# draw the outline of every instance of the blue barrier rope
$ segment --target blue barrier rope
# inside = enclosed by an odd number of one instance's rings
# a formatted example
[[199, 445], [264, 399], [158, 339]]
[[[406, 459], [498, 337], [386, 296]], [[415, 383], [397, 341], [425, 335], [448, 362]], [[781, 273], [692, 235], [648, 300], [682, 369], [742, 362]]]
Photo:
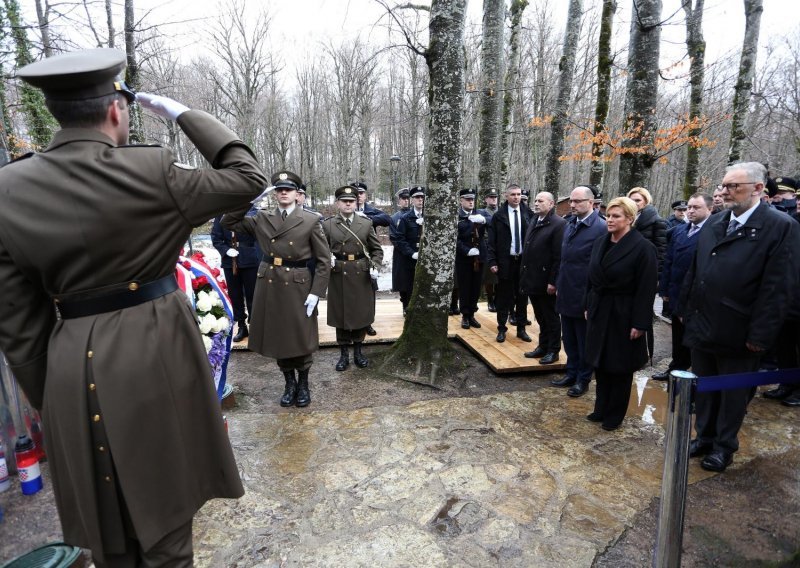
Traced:
[[800, 382], [800, 368], [788, 369], [772, 371], [761, 371], [727, 375], [700, 377], [696, 378], [697, 392], [707, 392], [755, 387], [760, 385], [782, 383], [796, 383]]

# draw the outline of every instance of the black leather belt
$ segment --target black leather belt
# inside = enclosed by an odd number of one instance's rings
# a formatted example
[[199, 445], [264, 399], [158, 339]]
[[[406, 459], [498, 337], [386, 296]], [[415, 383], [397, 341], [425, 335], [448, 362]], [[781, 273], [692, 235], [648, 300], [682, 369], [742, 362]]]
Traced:
[[113, 292], [101, 296], [78, 300], [64, 300], [54, 299], [61, 319], [69, 319], [94, 315], [115, 311], [135, 306], [166, 295], [178, 289], [176, 278], [174, 274], [170, 274], [157, 280], [142, 284], [135, 281], [130, 282], [127, 289]]
[[363, 253], [351, 254], [345, 254], [333, 253], [335, 258], [338, 260], [351, 261], [359, 260], [360, 259], [365, 258], [365, 255]]
[[267, 257], [263, 261], [273, 266], [285, 267], [290, 268], [306, 268], [311, 259], [306, 259], [293, 261], [280, 258], [281, 257]]
[[510, 255], [510, 259], [513, 261], [517, 261], [521, 260], [521, 254], [519, 255]]

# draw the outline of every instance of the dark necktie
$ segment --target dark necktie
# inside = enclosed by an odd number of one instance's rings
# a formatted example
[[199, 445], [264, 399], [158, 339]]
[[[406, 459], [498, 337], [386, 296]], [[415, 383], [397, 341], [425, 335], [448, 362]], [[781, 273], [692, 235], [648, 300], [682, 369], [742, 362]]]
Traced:
[[731, 219], [726, 232], [726, 235], [729, 235], [737, 230], [740, 226], [741, 225], [738, 220], [734, 219]]
[[578, 228], [578, 227], [580, 223], [576, 221], [576, 222], [571, 224], [570, 229], [569, 238], [573, 238], [577, 232]]
[[699, 231], [700, 229], [697, 225], [693, 224], [692, 223], [688, 232], [688, 237], [691, 237]]
[[349, 228], [351, 224], [351, 219], [347, 218], [345, 221], [347, 227]]
[[282, 220], [286, 221], [285, 220], [287, 216], [287, 212], [286, 210], [282, 210], [281, 212]]
[[514, 215], [515, 233], [515, 245], [514, 247], [515, 255], [518, 255], [520, 252], [520, 225], [518, 213], [518, 210], [513, 210]]

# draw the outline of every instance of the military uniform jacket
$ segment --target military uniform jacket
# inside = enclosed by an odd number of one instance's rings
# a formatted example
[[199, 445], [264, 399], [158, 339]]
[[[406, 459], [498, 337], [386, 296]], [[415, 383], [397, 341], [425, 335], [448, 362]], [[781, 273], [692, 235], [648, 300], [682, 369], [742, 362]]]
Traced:
[[[318, 215], [307, 211], [297, 206], [284, 220], [278, 210], [260, 211], [253, 217], [245, 217], [246, 208], [224, 215], [221, 224], [226, 229], [246, 232], [256, 237], [265, 258], [258, 266], [248, 348], [270, 358], [281, 359], [304, 356], [316, 351], [319, 346], [316, 308], [310, 318], [306, 316], [305, 300], [310, 293], [321, 297], [325, 297], [330, 271], [330, 251]], [[313, 274], [309, 264], [299, 267], [284, 266], [283, 261], [293, 263], [304, 260], [316, 262]]]
[[415, 270], [417, 261], [412, 258], [413, 253], [419, 252], [419, 244], [422, 228], [417, 222], [416, 211], [412, 208], [401, 216], [396, 229], [394, 242], [396, 250], [401, 254], [395, 255], [394, 262], [398, 263], [397, 277], [394, 281], [394, 286], [397, 291], [410, 292], [413, 288]]
[[[457, 228], [456, 257], [456, 263], [462, 263], [469, 264], [474, 263], [476, 258], [481, 264], [486, 261], [486, 244], [485, 233], [490, 217], [481, 210], [474, 211], [468, 215], [463, 209], [459, 208], [459, 212]], [[476, 224], [469, 220], [469, 215], [473, 214], [482, 215], [488, 222], [476, 225]], [[478, 248], [479, 254], [475, 257], [468, 256], [469, 250], [473, 248]]]
[[[370, 263], [378, 267], [383, 261], [383, 251], [374, 231], [370, 220], [354, 214], [348, 231], [342, 216], [337, 215], [323, 221], [323, 227], [332, 254], [336, 255], [335, 265], [331, 270], [330, 282], [328, 290], [327, 325], [348, 330], [357, 330], [365, 328], [373, 323], [375, 315], [374, 292], [372, 288], [370, 273]], [[365, 257], [362, 242], [369, 257]], [[353, 236], [350, 231], [359, 238]]]
[[250, 151], [227, 128], [205, 112], [191, 110], [181, 114], [177, 122], [215, 169], [195, 169], [177, 165], [171, 151], [157, 146], [118, 147], [98, 129], [61, 129], [45, 151], [0, 169], [0, 280], [4, 285], [0, 313], [0, 347], [33, 405], [41, 409], [56, 502], [66, 543], [91, 548], [95, 555], [124, 552], [125, 540], [117, 488], [121, 488], [138, 538], [145, 551], [169, 532], [188, 522], [208, 498], [242, 496], [243, 490], [222, 419], [207, 357], [193, 312], [181, 290], [123, 310], [57, 321], [51, 298], [88, 298], [174, 274], [177, 256], [192, 229], [225, 210], [246, 204], [258, 195], [267, 181]]

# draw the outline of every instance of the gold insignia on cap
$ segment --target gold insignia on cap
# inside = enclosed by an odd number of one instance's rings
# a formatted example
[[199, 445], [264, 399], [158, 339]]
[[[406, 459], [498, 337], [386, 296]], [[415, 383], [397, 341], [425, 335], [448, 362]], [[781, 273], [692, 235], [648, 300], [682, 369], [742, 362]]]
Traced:
[[353, 192], [352, 191], [350, 188], [346, 188], [343, 192], [349, 194]]
[[775, 180], [776, 183], [781, 183], [783, 180], [783, 178], [781, 177], [777, 178]]
[[280, 173], [278, 177], [280, 181], [281, 180], [287, 180], [288, 178], [288, 177], [287, 173], [283, 172], [285, 173]]

